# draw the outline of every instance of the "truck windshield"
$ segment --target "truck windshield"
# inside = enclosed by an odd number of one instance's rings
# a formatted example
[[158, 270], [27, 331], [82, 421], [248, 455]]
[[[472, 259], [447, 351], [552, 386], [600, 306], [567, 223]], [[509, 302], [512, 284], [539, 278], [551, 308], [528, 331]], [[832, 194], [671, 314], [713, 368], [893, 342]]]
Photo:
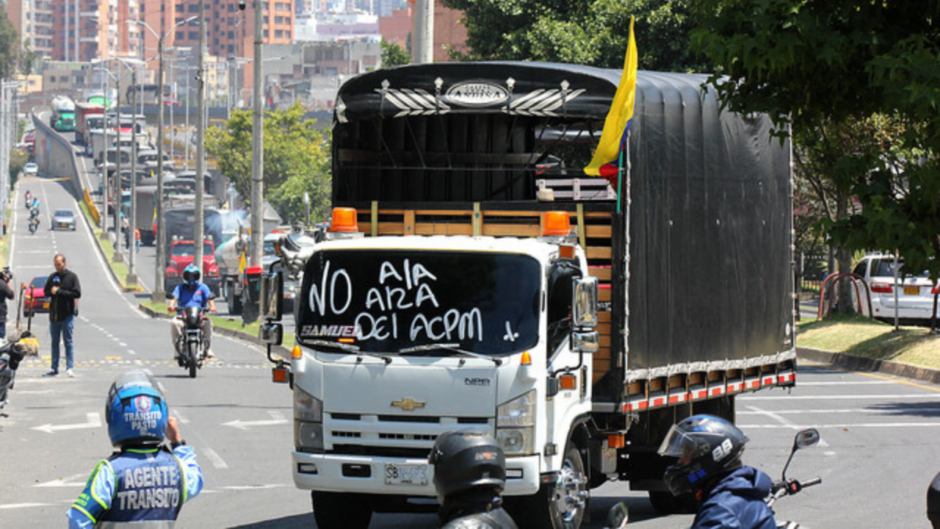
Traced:
[[303, 302], [299, 310], [298, 339], [310, 345], [315, 341], [354, 343], [366, 352], [397, 353], [425, 345], [446, 344], [439, 349], [420, 347], [422, 354], [455, 355], [454, 348], [491, 356], [505, 355], [531, 348], [537, 344], [542, 270], [538, 261], [526, 255], [448, 251], [328, 250], [315, 253], [308, 262], [304, 271]]
[[[190, 242], [186, 242], [182, 243], [179, 243], [172, 245], [172, 256], [193, 256], [195, 252], [194, 250], [195, 244]], [[211, 255], [215, 252], [212, 243], [205, 242], [204, 245], [204, 255]]]

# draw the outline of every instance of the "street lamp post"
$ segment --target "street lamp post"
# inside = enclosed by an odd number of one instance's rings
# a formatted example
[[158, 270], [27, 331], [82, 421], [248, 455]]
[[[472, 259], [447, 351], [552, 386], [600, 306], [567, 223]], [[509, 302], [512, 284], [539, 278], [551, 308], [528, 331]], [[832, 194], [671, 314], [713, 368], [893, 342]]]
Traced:
[[[123, 199], [123, 192], [120, 179], [122, 154], [121, 145], [121, 76], [119, 67], [116, 79], [117, 91], [116, 99], [117, 105], [116, 122], [117, 120], [117, 138], [115, 151], [116, 167], [116, 176], [115, 180], [116, 196], [114, 200], [115, 250], [113, 257], [113, 262], [123, 262], [123, 257], [122, 225], [120, 217]], [[105, 164], [105, 172], [107, 176], [107, 164]], [[107, 151], [105, 151], [105, 158], [107, 161]], [[108, 177], [109, 183], [112, 179]]]
[[205, 0], [199, 0], [199, 14], [200, 18], [199, 31], [197, 104], [198, 113], [196, 174], [195, 178], [194, 231], [195, 239], [194, 264], [199, 268], [202, 277], [205, 277], [204, 262], [204, 198], [205, 150], [206, 104], [206, 77], [205, 58], [206, 36]]
[[[158, 40], [158, 55], [159, 59], [157, 87], [159, 108], [158, 117], [158, 153], [156, 215], [157, 221], [156, 248], [155, 285], [152, 295], [152, 302], [157, 303], [165, 303], [166, 299], [164, 270], [165, 262], [166, 227], [163, 217], [164, 213], [164, 169], [163, 165], [164, 147], [164, 107], [163, 96], [165, 39], [181, 25], [187, 24], [199, 17], [193, 16], [176, 23], [163, 37], [159, 35], [147, 24], [139, 19], [136, 23], [145, 28]], [[171, 156], [174, 149], [171, 144]], [[172, 121], [172, 107], [171, 109], [171, 123]]]
[[101, 166], [104, 172], [103, 177], [101, 199], [102, 197], [102, 213], [100, 217], [102, 225], [102, 230], [101, 239], [105, 241], [108, 237], [108, 227], [107, 200], [110, 193], [110, 187], [107, 172], [107, 152], [109, 145], [109, 132], [108, 113], [110, 105], [110, 79], [113, 75], [107, 68], [100, 68], [95, 69], [105, 74], [103, 83], [104, 97], [103, 128], [103, 158], [101, 161]]
[[264, 17], [263, 16], [263, 0], [254, 0], [255, 17], [254, 36], [254, 69], [252, 147], [251, 184], [251, 207], [250, 266], [257, 267], [262, 265], [263, 245], [263, 115], [263, 65], [262, 50]]

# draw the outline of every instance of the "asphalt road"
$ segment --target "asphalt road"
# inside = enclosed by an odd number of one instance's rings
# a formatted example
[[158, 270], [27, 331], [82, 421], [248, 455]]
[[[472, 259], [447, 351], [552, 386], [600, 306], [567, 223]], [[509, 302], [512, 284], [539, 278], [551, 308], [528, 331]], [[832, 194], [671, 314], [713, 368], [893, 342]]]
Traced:
[[[183, 509], [179, 527], [312, 527], [309, 494], [292, 486], [289, 455], [292, 446], [291, 395], [287, 387], [269, 383], [269, 367], [260, 348], [218, 336], [213, 347], [219, 359], [206, 366], [194, 381], [171, 361], [168, 322], [149, 319], [136, 311], [134, 296], [119, 292], [107, 274], [82, 219], [77, 232], [48, 232], [45, 227], [29, 236], [23, 221], [22, 195], [26, 188], [40, 195], [45, 208], [76, 207], [60, 182], [49, 179], [22, 180], [16, 194], [12, 264], [17, 283], [51, 272], [53, 253], [63, 252], [82, 281], [83, 293], [76, 329], [76, 379], [40, 377], [49, 367], [48, 325], [44, 314], [32, 323], [42, 343], [40, 355], [22, 363], [5, 417], [0, 418], [0, 527], [60, 527], [69, 504], [76, 498], [93, 466], [112, 451], [102, 418], [105, 395], [113, 377], [130, 368], [149, 369], [162, 384], [173, 414], [180, 420], [183, 437], [194, 447], [206, 477], [206, 490]], [[940, 419], [940, 386], [871, 374], [848, 373], [803, 363], [795, 390], [773, 390], [737, 397], [738, 423], [751, 439], [744, 460], [776, 477], [784, 465], [794, 433], [802, 427], [819, 427], [824, 444], [796, 455], [788, 475], [799, 478], [823, 477], [823, 484], [777, 503], [778, 518], [794, 520], [812, 527], [930, 527], [925, 516], [925, 489], [940, 468], [940, 444], [936, 440]], [[611, 483], [593, 491], [591, 527], [599, 527], [607, 508], [624, 497], [631, 511], [631, 527], [659, 529], [689, 526], [691, 516], [659, 516], [653, 512], [643, 492], [629, 492], [627, 484]], [[375, 515], [372, 527], [435, 528], [434, 515]]]

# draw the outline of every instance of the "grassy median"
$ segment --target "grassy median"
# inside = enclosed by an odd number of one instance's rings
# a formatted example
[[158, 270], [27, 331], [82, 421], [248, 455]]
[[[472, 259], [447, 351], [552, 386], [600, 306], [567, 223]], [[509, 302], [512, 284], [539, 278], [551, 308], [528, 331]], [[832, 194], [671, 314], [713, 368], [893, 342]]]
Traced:
[[869, 358], [898, 362], [927, 368], [940, 369], [940, 335], [931, 333], [928, 327], [902, 326], [896, 332], [893, 325], [858, 315], [835, 315], [832, 320], [806, 321], [797, 324], [798, 329], [797, 346]]
[[138, 292], [142, 291], [141, 287], [136, 284], [126, 284], [126, 278], [128, 273], [128, 269], [126, 264], [122, 262], [118, 263], [113, 261], [113, 257], [115, 252], [113, 245], [109, 242], [105, 242], [101, 240], [102, 230], [94, 222], [86, 204], [80, 200], [78, 204], [89, 226], [91, 227], [95, 241], [101, 249], [107, 262], [117, 279], [122, 289], [129, 292]]

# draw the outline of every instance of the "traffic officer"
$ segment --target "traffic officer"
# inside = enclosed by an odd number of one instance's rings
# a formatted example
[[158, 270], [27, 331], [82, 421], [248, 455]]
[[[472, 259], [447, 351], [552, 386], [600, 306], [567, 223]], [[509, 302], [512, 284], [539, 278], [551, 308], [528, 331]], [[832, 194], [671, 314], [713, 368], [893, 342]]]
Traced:
[[[96, 466], [84, 489], [67, 513], [70, 528], [110, 527], [129, 525], [144, 527], [172, 527], [184, 503], [198, 495], [203, 487], [203, 477], [193, 449], [182, 440], [175, 419], [169, 417], [167, 405], [161, 391], [150, 375], [142, 370], [132, 370], [118, 377], [110, 388], [105, 410], [108, 432], [114, 447], [118, 449], [109, 459], [102, 461]], [[169, 440], [169, 447], [162, 443]]]

